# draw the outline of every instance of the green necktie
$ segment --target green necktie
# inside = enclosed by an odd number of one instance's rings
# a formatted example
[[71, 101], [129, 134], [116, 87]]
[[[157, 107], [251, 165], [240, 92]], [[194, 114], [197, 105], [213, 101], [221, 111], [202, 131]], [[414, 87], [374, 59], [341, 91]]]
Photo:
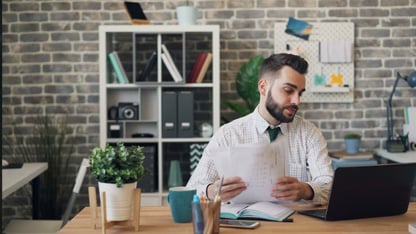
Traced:
[[280, 129], [279, 127], [274, 128], [270, 127], [268, 127], [267, 132], [268, 130], [270, 141], [271, 142], [273, 142], [277, 137], [279, 133]]

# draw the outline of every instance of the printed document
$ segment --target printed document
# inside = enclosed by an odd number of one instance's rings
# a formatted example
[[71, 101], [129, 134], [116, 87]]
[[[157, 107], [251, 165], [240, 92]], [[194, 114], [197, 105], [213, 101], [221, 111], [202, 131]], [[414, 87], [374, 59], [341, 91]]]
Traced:
[[285, 175], [285, 157], [287, 144], [283, 144], [280, 141], [279, 144], [248, 144], [233, 146], [229, 148], [216, 150], [212, 155], [212, 159], [220, 176], [229, 177], [240, 176], [247, 185], [247, 189], [230, 201], [233, 203], [251, 203], [261, 201], [276, 201], [278, 200], [271, 196], [273, 186], [276, 179]]

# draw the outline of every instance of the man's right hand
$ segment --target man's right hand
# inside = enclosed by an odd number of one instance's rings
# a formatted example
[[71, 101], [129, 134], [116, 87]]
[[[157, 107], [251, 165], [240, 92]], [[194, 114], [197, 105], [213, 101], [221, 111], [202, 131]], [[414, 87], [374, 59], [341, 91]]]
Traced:
[[[246, 190], [246, 182], [242, 181], [241, 177], [230, 177], [228, 178], [224, 178], [223, 185], [222, 184], [220, 195], [221, 193], [221, 200], [224, 202], [228, 201], [238, 195], [245, 190]], [[209, 185], [208, 186], [207, 191], [207, 195], [209, 199], [214, 199], [217, 193], [220, 186], [220, 180], [216, 180], [215, 182]]]

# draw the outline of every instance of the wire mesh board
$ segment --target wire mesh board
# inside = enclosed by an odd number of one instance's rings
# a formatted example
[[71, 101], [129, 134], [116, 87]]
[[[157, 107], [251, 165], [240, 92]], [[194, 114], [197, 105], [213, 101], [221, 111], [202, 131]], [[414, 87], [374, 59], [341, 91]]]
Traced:
[[[312, 31], [308, 40], [301, 39], [285, 32], [287, 23], [275, 23], [275, 40], [274, 47], [275, 53], [289, 52], [298, 54], [306, 59], [309, 64], [308, 72], [306, 76], [306, 90], [302, 96], [301, 101], [305, 103], [352, 103], [354, 99], [354, 70], [353, 53], [354, 31], [354, 24], [350, 22], [344, 23], [311, 23], [312, 27]], [[350, 60], [338, 62], [333, 60], [328, 62], [326, 56], [331, 57], [334, 52], [328, 45], [332, 43], [337, 46], [336, 51], [343, 53], [348, 54]], [[343, 44], [347, 46], [342, 48]]]

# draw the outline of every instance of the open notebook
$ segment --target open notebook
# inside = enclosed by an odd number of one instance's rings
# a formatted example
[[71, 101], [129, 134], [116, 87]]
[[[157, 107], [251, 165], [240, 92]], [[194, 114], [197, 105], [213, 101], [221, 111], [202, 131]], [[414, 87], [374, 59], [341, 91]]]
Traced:
[[409, 163], [407, 164], [383, 164], [371, 166], [349, 167], [340, 167], [335, 171], [332, 189], [327, 209], [323, 210], [316, 210], [298, 211], [298, 213], [330, 221], [362, 218], [388, 216], [402, 214], [407, 211], [410, 198], [410, 194], [416, 174], [416, 163]]

